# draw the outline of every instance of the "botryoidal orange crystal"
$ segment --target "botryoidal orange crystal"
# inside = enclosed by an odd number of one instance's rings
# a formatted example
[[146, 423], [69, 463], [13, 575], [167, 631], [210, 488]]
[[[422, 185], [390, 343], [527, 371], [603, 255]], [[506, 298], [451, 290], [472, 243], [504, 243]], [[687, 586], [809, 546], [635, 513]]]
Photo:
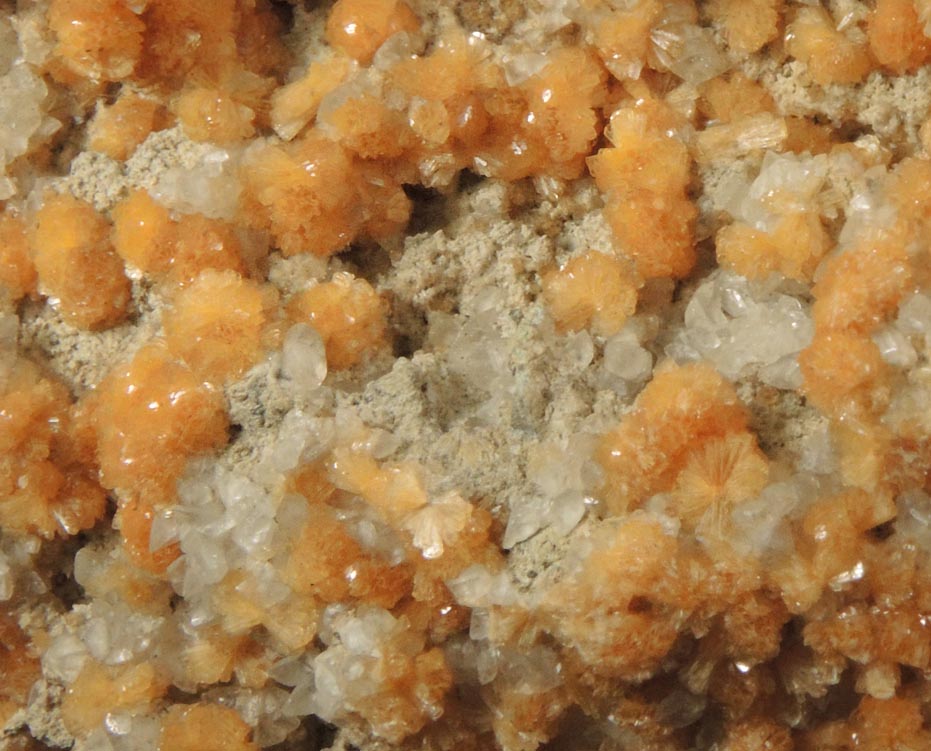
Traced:
[[676, 115], [660, 102], [647, 101], [638, 106], [623, 107], [613, 115], [607, 134], [612, 144], [589, 159], [589, 167], [599, 187], [607, 196], [605, 215], [616, 237], [620, 250], [634, 260], [637, 272], [645, 278], [686, 276], [696, 262], [691, 228], [696, 214], [694, 205], [686, 195], [691, 161], [686, 147], [670, 128], [675, 126]]
[[72, 401], [64, 387], [27, 360], [19, 359], [13, 363], [0, 393], [0, 521], [5, 529], [32, 533], [47, 538], [70, 535], [91, 527], [104, 515], [107, 496], [98, 483], [93, 458], [88, 456], [79, 424], [80, 418], [73, 412]]
[[113, 243], [116, 251], [124, 260], [155, 280], [163, 280], [183, 287], [189, 284], [204, 270], [228, 270], [243, 274], [246, 270], [241, 244], [235, 228], [226, 222], [199, 214], [185, 214], [173, 218], [168, 210], [156, 201], [144, 190], [135, 190], [115, 206], [113, 212]]
[[127, 93], [120, 96], [113, 104], [99, 107], [89, 127], [89, 147], [116, 160], [126, 160], [145, 139], [152, 132], [168, 125], [168, 116], [163, 105], [157, 100], [131, 93]]
[[270, 289], [263, 290], [258, 284], [244, 279], [232, 271], [205, 270], [187, 287], [177, 293], [163, 319], [167, 347], [171, 353], [188, 365], [197, 377], [211, 383], [220, 383], [240, 375], [257, 360], [261, 352], [263, 331], [276, 300]]
[[337, 273], [331, 281], [315, 285], [297, 295], [289, 302], [288, 309], [292, 321], [309, 323], [320, 335], [325, 345], [328, 366], [336, 370], [346, 369], [358, 363], [366, 356], [385, 348], [388, 332], [386, 314], [386, 305], [367, 281], [355, 278], [349, 273]]
[[155, 343], [144, 347], [126, 363], [114, 369], [91, 396], [102, 482], [108, 488], [119, 488], [129, 496], [157, 503], [170, 502], [174, 496], [173, 484], [180, 475], [189, 457], [221, 447], [227, 441], [227, 419], [221, 395], [197, 377], [189, 367], [174, 358], [164, 344]]
[[638, 283], [635, 277], [622, 260], [598, 251], [591, 251], [569, 261], [564, 267], [548, 272], [543, 278], [543, 294], [554, 320], [561, 329], [572, 331], [590, 327], [593, 332], [602, 336], [611, 336], [619, 331], [627, 319], [636, 309]]
[[130, 300], [130, 286], [121, 261], [110, 244], [108, 222], [89, 205], [66, 195], [49, 195], [34, 216], [30, 240], [40, 292], [56, 301], [65, 318], [80, 328], [93, 329], [107, 328], [121, 321], [127, 313]]

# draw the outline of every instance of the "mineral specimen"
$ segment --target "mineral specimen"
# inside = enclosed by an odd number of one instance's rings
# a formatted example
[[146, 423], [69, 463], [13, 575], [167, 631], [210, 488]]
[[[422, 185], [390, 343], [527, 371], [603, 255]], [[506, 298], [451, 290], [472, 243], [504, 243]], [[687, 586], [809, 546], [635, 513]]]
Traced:
[[0, 7], [0, 748], [93, 751], [309, 750], [540, 751], [917, 751], [931, 748], [931, 6], [929, 0], [439, 0], [20, 0]]

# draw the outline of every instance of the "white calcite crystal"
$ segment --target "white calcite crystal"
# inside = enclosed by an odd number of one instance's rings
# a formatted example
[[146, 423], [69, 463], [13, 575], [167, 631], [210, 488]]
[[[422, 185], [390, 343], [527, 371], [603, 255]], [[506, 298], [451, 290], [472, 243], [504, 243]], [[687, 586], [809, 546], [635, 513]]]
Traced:
[[[385, 609], [366, 605], [353, 611], [340, 606], [331, 606], [324, 615], [320, 636], [328, 647], [313, 660], [314, 686], [310, 701], [314, 713], [328, 721], [342, 720], [355, 713], [369, 718], [375, 735], [391, 740], [398, 738], [398, 728], [405, 720], [402, 714], [413, 711], [421, 715], [423, 722], [438, 719], [444, 712], [443, 702], [437, 702], [429, 685], [419, 682], [418, 659], [425, 653], [423, 637], [410, 630], [405, 618], [396, 618]], [[413, 682], [409, 696], [399, 697], [391, 695], [391, 684], [405, 677]]]
[[447, 585], [459, 603], [472, 608], [487, 608], [497, 605], [513, 605], [518, 604], [520, 600], [517, 592], [507, 572], [503, 571], [493, 573], [479, 563], [469, 567], [456, 577], [448, 581]]
[[758, 174], [751, 180], [748, 174], [735, 171], [728, 179], [726, 188], [717, 192], [717, 208], [728, 212], [734, 219], [766, 232], [772, 231], [786, 211], [805, 211], [818, 206], [828, 179], [830, 163], [826, 155], [813, 156], [767, 151]]
[[651, 352], [644, 346], [650, 329], [648, 322], [635, 318], [629, 321], [620, 331], [605, 342], [601, 364], [598, 373], [598, 386], [612, 390], [623, 396], [634, 394], [642, 385], [648, 381], [653, 372], [654, 358]]
[[537, 494], [513, 502], [502, 544], [506, 548], [510, 548], [536, 534], [539, 530], [551, 527], [562, 535], [569, 534], [583, 518], [587, 506], [594, 502], [594, 496], [601, 478], [600, 470], [592, 456], [597, 440], [596, 436], [579, 432], [563, 442], [551, 441], [531, 448], [526, 471]]
[[299, 409], [289, 411], [283, 418], [279, 428], [277, 440], [273, 442], [269, 448], [269, 461], [276, 473], [284, 473], [294, 468], [301, 462], [309, 462], [322, 455], [332, 446], [335, 439], [335, 427], [333, 418], [319, 417]]
[[875, 332], [872, 337], [873, 341], [879, 349], [881, 355], [886, 362], [899, 368], [910, 368], [917, 363], [918, 356], [907, 335], [897, 326], [887, 326]]
[[66, 632], [54, 639], [42, 657], [42, 665], [45, 675], [53, 679], [69, 683], [74, 681], [78, 676], [88, 656], [88, 650], [84, 642], [74, 634]]
[[316, 329], [304, 323], [300, 323], [291, 327], [286, 334], [282, 349], [282, 358], [281, 365], [283, 374], [291, 381], [301, 394], [311, 395], [321, 386], [327, 374], [326, 350], [322, 339]]
[[755, 374], [766, 384], [783, 389], [797, 388], [801, 383], [801, 375], [798, 369], [797, 356], [811, 341], [814, 331], [808, 307], [798, 298], [773, 288], [752, 284], [743, 277], [728, 271], [716, 271], [697, 288], [686, 309], [684, 319], [685, 326], [667, 348], [667, 354], [681, 363], [705, 359], [713, 363], [722, 374], [731, 379]]
[[800, 473], [790, 480], [774, 483], [766, 488], [757, 498], [739, 505], [732, 511], [731, 518], [734, 528], [734, 544], [740, 550], [761, 559], [774, 552], [790, 550], [793, 545], [792, 522], [802, 516], [822, 488], [816, 476]]
[[500, 400], [505, 399], [513, 387], [513, 375], [509, 367], [510, 353], [513, 343], [504, 338], [496, 328], [496, 320], [500, 314], [499, 301], [495, 295], [490, 294], [488, 302], [470, 317], [456, 319], [452, 324], [453, 335], [448, 342], [448, 367], [453, 374], [465, 380], [471, 388], [489, 395], [481, 410], [482, 417], [490, 421], [494, 419], [496, 406]]
[[163, 172], [150, 190], [151, 195], [167, 208], [184, 213], [199, 213], [215, 219], [234, 219], [237, 213], [241, 188], [238, 178], [239, 153], [234, 150], [204, 146], [199, 148], [199, 158], [192, 164], [171, 167]]
[[896, 531], [911, 539], [923, 549], [927, 549], [931, 544], [931, 496], [920, 490], [910, 490], [900, 495], [897, 500], [898, 514], [896, 525]]
[[0, 169], [0, 200], [7, 199], [16, 194], [16, 184], [4, 174], [8, 167], [17, 159], [28, 153], [34, 145], [43, 141], [60, 128], [60, 123], [46, 114], [47, 101], [49, 93], [47, 85], [31, 66], [23, 62], [16, 62], [0, 79]]
[[122, 601], [112, 603], [99, 599], [92, 603], [85, 622], [80, 630], [80, 636], [90, 655], [99, 662], [111, 665], [123, 664], [143, 657], [156, 647], [165, 637], [164, 629], [167, 625], [164, 618], [148, 615], [135, 611]]
[[654, 28], [650, 36], [652, 44], [652, 52], [660, 66], [664, 67], [688, 83], [694, 85], [700, 84], [722, 73], [730, 66], [722, 50], [718, 48], [711, 30], [686, 21], [671, 19]]
[[900, 306], [895, 326], [905, 334], [920, 334], [928, 338], [931, 333], [931, 296], [924, 293], [914, 293], [905, 299]]

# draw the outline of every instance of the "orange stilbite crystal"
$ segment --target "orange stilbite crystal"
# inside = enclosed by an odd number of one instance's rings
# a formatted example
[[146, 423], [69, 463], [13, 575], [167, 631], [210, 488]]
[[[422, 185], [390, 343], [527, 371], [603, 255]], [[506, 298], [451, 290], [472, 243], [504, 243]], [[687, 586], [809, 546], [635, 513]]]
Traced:
[[368, 63], [382, 44], [391, 36], [400, 32], [416, 32], [420, 26], [420, 21], [407, 4], [401, 0], [338, 0], [330, 11], [326, 26], [326, 39], [329, 44], [341, 50], [351, 57], [364, 64]]
[[737, 122], [747, 117], [763, 113], [776, 112], [776, 106], [772, 97], [763, 86], [739, 73], [734, 73], [729, 78], [717, 77], [700, 86], [701, 97], [699, 104], [700, 111], [709, 120], [722, 123]]
[[145, 500], [150, 504], [171, 502], [175, 495], [175, 484], [189, 457], [221, 447], [227, 440], [227, 423], [222, 396], [204, 383], [186, 366], [173, 358], [163, 343], [154, 343], [142, 348], [129, 362], [114, 369], [98, 387], [95, 397], [93, 421], [98, 440], [98, 454], [103, 484], [110, 488], [117, 488], [131, 497]]
[[729, 726], [724, 739], [720, 745], [720, 751], [759, 751], [763, 749], [767, 751], [791, 751], [795, 748], [792, 735], [789, 729], [767, 718], [756, 718], [744, 721]]
[[301, 78], [277, 89], [272, 96], [270, 116], [272, 126], [277, 134], [286, 140], [290, 140], [299, 134], [302, 129], [316, 117], [317, 110], [324, 96], [341, 84], [354, 69], [352, 61], [343, 57], [335, 56], [329, 60], [312, 63]]
[[112, 212], [113, 222], [113, 242], [116, 252], [128, 263], [148, 274], [161, 274], [166, 272], [170, 266], [172, 251], [170, 234], [171, 220], [168, 210], [156, 201], [144, 190], [134, 190], [122, 201], [115, 206]]
[[159, 751], [257, 751], [258, 747], [251, 739], [251, 729], [234, 709], [216, 704], [199, 703], [188, 705], [174, 705], [168, 711], [163, 721], [159, 744]]
[[605, 215], [616, 237], [619, 250], [634, 259], [638, 273], [646, 279], [668, 276], [682, 278], [690, 272], [696, 260], [693, 236], [693, 225], [697, 212], [686, 194], [691, 163], [686, 146], [662, 124], [676, 117], [661, 102], [647, 101], [638, 105], [623, 107], [612, 116], [608, 135], [614, 146], [602, 150], [587, 160], [598, 187], [606, 194]]
[[113, 326], [126, 316], [130, 300], [130, 285], [119, 257], [114, 251], [109, 240], [110, 224], [89, 205], [67, 195], [49, 195], [34, 217], [30, 241], [40, 288], [43, 294], [56, 299], [65, 318], [75, 326], [93, 330]]
[[652, 494], [670, 489], [692, 450], [693, 444], [746, 430], [748, 416], [731, 386], [710, 366], [703, 364], [680, 366], [667, 365], [657, 369], [653, 378], [637, 399], [634, 410], [626, 416], [617, 428], [603, 436], [597, 456], [605, 471], [604, 489], [608, 513], [617, 514], [636, 507]]
[[915, 4], [912, 0], [877, 0], [875, 7], [870, 15], [867, 29], [870, 50], [880, 64], [897, 74], [914, 71], [927, 62], [931, 53], [931, 42], [926, 35], [919, 19]]
[[214, 626], [197, 631], [194, 639], [185, 647], [182, 658], [185, 679], [195, 684], [206, 685], [227, 682], [231, 680], [237, 662], [246, 651], [251, 640], [246, 637], [228, 635], [219, 627]]
[[126, 0], [101, 0], [93, 3], [82, 0], [52, 0], [48, 13], [49, 26], [57, 37], [56, 52], [74, 72], [92, 79], [123, 80], [132, 74], [141, 54], [144, 25]]
[[297, 537], [284, 572], [285, 578], [297, 591], [307, 593], [326, 603], [355, 599], [386, 608], [394, 607], [404, 597], [410, 595], [412, 570], [408, 565], [389, 566], [387, 561], [377, 559], [365, 553], [360, 544], [350, 536], [333, 512], [320, 504], [312, 504], [310, 518]]
[[246, 157], [245, 173], [246, 201], [243, 210], [260, 226], [270, 230], [277, 244], [286, 255], [308, 252], [323, 256], [342, 250], [356, 237], [361, 228], [360, 203], [350, 155], [339, 145], [312, 131], [303, 138], [285, 146], [264, 146]]
[[883, 361], [876, 345], [869, 339], [852, 332], [836, 331], [817, 335], [812, 343], [799, 357], [799, 363], [804, 380], [803, 391], [814, 405], [829, 415], [840, 418], [850, 410], [855, 414], [874, 414], [879, 411], [888, 403], [890, 367]]
[[323, 340], [326, 348], [328, 366], [335, 370], [342, 370], [358, 364], [365, 357], [385, 347], [387, 342], [386, 304], [366, 280], [356, 278], [345, 272], [341, 272], [334, 275], [331, 281], [315, 285], [293, 297], [288, 306], [289, 314], [293, 321], [308, 323], [315, 328]]
[[116, 160], [126, 160], [145, 139], [152, 132], [166, 127], [168, 118], [164, 106], [156, 100], [148, 98], [132, 92], [123, 92], [112, 105], [99, 107], [88, 128], [89, 147]]
[[827, 11], [820, 6], [804, 6], [798, 10], [786, 33], [786, 51], [801, 62], [805, 63], [812, 78], [821, 85], [836, 84], [851, 84], [860, 82], [872, 68], [872, 61], [866, 44], [853, 41], [844, 32], [836, 30], [836, 25]]
[[403, 155], [406, 149], [413, 145], [413, 140], [407, 126], [407, 118], [403, 112], [388, 106], [379, 96], [365, 94], [350, 98], [328, 114], [328, 123], [339, 132], [339, 144], [363, 159], [397, 159]]
[[[676, 593], [666, 587], [674, 575], [677, 552], [676, 540], [655, 520], [634, 515], [626, 518], [603, 532], [604, 542], [584, 560], [580, 571], [564, 583], [554, 588], [543, 610], [549, 615], [549, 628], [576, 651], [584, 664], [601, 674], [623, 679], [642, 680], [655, 670], [676, 639], [676, 623], [661, 602], [665, 599], [675, 599]], [[637, 605], [641, 597], [656, 604], [643, 609]], [[615, 575], [619, 571], [625, 572], [623, 577]]]
[[896, 312], [899, 304], [910, 290], [912, 278], [911, 266], [901, 231], [879, 232], [869, 234], [854, 247], [827, 260], [822, 267], [819, 280], [812, 290], [816, 301], [813, 307], [813, 316], [816, 326], [822, 330], [849, 329], [864, 333], [873, 331]]
[[146, 83], [175, 90], [191, 79], [218, 83], [246, 69], [262, 76], [272, 72], [287, 61], [287, 54], [277, 33], [279, 23], [264, 0], [240, 4], [230, 0], [210, 0], [193, 4], [183, 0], [162, 0], [147, 4], [141, 16], [146, 26], [141, 59], [136, 70], [136, 77]]
[[381, 668], [389, 677], [385, 690], [359, 708], [361, 715], [370, 722], [375, 733], [395, 743], [420, 731], [432, 717], [442, 715], [444, 697], [453, 685], [453, 676], [441, 650], [437, 648], [425, 650], [411, 659], [403, 651], [407, 646], [402, 643], [397, 654], [387, 653], [383, 658], [384, 664]]
[[353, 450], [349, 447], [340, 447], [332, 452], [331, 473], [335, 485], [361, 496], [391, 524], [398, 526], [413, 512], [426, 506], [428, 500], [421, 467], [409, 462], [383, 467], [366, 452]]
[[781, 218], [773, 231], [768, 233], [741, 223], [735, 223], [720, 229], [715, 239], [718, 262], [723, 266], [731, 268], [738, 273], [752, 279], [762, 279], [776, 271], [789, 278], [805, 281], [810, 280], [822, 258], [829, 248], [830, 238], [817, 214], [810, 211], [799, 211], [786, 214]]
[[766, 44], [774, 40], [778, 34], [783, 0], [712, 0], [705, 6], [711, 18], [722, 25], [728, 45], [736, 52], [743, 54], [754, 53]]
[[0, 214], [0, 289], [5, 289], [10, 301], [15, 302], [26, 296], [34, 296], [36, 292], [37, 275], [29, 250], [25, 222], [17, 215], [8, 210]]
[[563, 268], [551, 271], [544, 275], [542, 282], [544, 299], [560, 330], [578, 331], [583, 328], [589, 328], [599, 336], [609, 337], [618, 332], [626, 320], [636, 310], [638, 283], [624, 262], [614, 256], [596, 251], [591, 251], [569, 261]]
[[232, 271], [242, 274], [246, 273], [241, 241], [234, 227], [225, 222], [198, 214], [183, 214], [174, 221], [166, 208], [157, 202], [145, 190], [135, 190], [113, 209], [114, 224], [113, 239], [115, 250], [124, 260], [155, 279], [166, 279], [182, 287], [188, 285], [204, 270]]
[[112, 668], [88, 658], [76, 680], [69, 688], [61, 704], [62, 720], [70, 732], [81, 738], [101, 726], [109, 711], [152, 712], [170, 684], [151, 662], [144, 662], [134, 665], [130, 664]]
[[71, 535], [93, 526], [106, 510], [106, 495], [95, 479], [95, 468], [84, 463], [72, 430], [71, 401], [64, 387], [42, 374], [38, 367], [25, 360], [16, 360], [0, 392], [0, 522], [6, 529], [37, 534], [48, 538], [58, 535]]
[[529, 124], [528, 133], [540, 141], [548, 154], [547, 165], [536, 167], [534, 173], [555, 174], [561, 177], [574, 177], [584, 172], [584, 159], [601, 133], [602, 121], [598, 108], [603, 105], [603, 93], [606, 74], [592, 54], [580, 48], [560, 48], [547, 55], [547, 65], [536, 75], [531, 77], [523, 86], [527, 96], [528, 110], [525, 120]]
[[201, 214], [185, 214], [180, 216], [174, 227], [172, 253], [169, 260], [168, 279], [182, 287], [192, 283], [204, 270], [231, 271], [244, 276], [246, 269], [242, 245], [235, 226], [222, 220], [209, 218]]
[[218, 384], [240, 375], [257, 361], [261, 354], [263, 330], [269, 319], [269, 309], [274, 303], [274, 296], [268, 300], [268, 291], [253, 282], [244, 279], [234, 272], [205, 270], [190, 285], [178, 293], [163, 318], [166, 343], [169, 350], [187, 364], [198, 378]]
[[769, 472], [768, 462], [757, 446], [753, 436], [746, 433], [737, 433], [710, 440], [691, 454], [678, 476], [673, 490], [674, 506], [680, 518], [692, 527], [696, 526], [707, 511], [711, 530], [720, 534], [731, 509], [736, 505], [757, 496], [766, 484]]
[[255, 112], [244, 104], [237, 101], [227, 92], [220, 89], [205, 87], [189, 88], [181, 93], [174, 105], [174, 111], [188, 136], [191, 140], [218, 143], [227, 143], [243, 140], [253, 135], [255, 131], [254, 123]]
[[[928, 748], [931, 711], [931, 409], [931, 127], [926, 110], [931, 0], [574, 0], [566, 2], [377, 0], [42, 0], [0, 14], [0, 167], [0, 616], [0, 722], [14, 751], [36, 751], [59, 681], [64, 729], [48, 724], [50, 744], [174, 751], [321, 745], [311, 713], [338, 727], [339, 742], [397, 748], [527, 751], [543, 748], [883, 751]], [[139, 319], [104, 332], [130, 313], [129, 275]], [[82, 392], [74, 397], [24, 352]], [[551, 332], [590, 331], [565, 342]]]
[[650, 31], [662, 18], [663, 4], [657, 0], [637, 0], [619, 7], [609, 3], [602, 3], [597, 0], [587, 0], [586, 5], [592, 6], [598, 13], [596, 21], [587, 27], [588, 37], [607, 66], [617, 78], [638, 78], [643, 67], [650, 47]]

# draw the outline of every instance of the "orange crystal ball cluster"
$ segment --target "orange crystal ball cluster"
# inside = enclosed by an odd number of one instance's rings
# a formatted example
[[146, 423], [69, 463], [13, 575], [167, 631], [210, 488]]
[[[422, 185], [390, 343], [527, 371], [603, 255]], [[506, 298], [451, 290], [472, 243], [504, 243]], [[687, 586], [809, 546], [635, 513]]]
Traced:
[[[50, 112], [70, 127], [33, 153], [32, 194], [5, 200], [0, 218], [0, 307], [23, 317], [47, 307], [83, 342], [136, 327], [144, 293], [159, 299], [158, 336], [122, 354], [107, 375], [75, 394], [38, 357], [12, 356], [0, 366], [0, 575], [15, 541], [69, 561], [87, 602], [123, 608], [128, 628], [186, 619], [158, 649], [124, 659], [86, 651], [65, 677], [48, 668], [64, 641], [18, 598], [51, 596], [52, 576], [34, 576], [0, 597], [0, 723], [11, 722], [11, 748], [45, 748], [51, 737], [17, 735], [16, 718], [56, 681], [55, 718], [78, 747], [117, 748], [109, 739], [139, 731], [158, 751], [245, 751], [260, 747], [263, 714], [245, 699], [272, 687], [293, 689], [280, 715], [307, 717], [300, 693], [313, 693], [320, 716], [380, 749], [582, 749], [879, 751], [931, 749], [931, 534], [906, 534], [906, 501], [929, 490], [931, 429], [918, 395], [928, 382], [925, 352], [911, 371], [889, 359], [888, 329], [931, 283], [931, 120], [920, 130], [925, 150], [909, 154], [901, 137], [871, 147], [849, 128], [787, 110], [748, 60], [796, 64], [819, 94], [920, 74], [931, 60], [931, 3], [921, 0], [823, 4], [785, 0], [583, 0], [549, 4], [566, 23], [547, 31], [546, 51], [508, 45], [463, 25], [473, 3], [337, 0], [318, 13], [314, 54], [302, 60], [287, 22], [300, 9], [272, 0], [50, 0], [7, 27], [45, 50], [27, 61], [54, 94]], [[184, 514], [185, 473], [225, 451], [233, 430], [227, 389], [283, 350], [291, 332], [310, 333], [329, 378], [346, 377], [398, 352], [390, 296], [339, 259], [347, 248], [398, 261], [398, 241], [413, 222], [417, 190], [451, 194], [465, 172], [555, 201], [582, 184], [598, 192], [607, 239], [542, 268], [533, 281], [554, 337], [587, 336], [603, 353], [641, 312], [672, 317], [712, 268], [763, 284], [774, 279], [810, 303], [813, 336], [798, 355], [794, 394], [827, 424], [837, 471], [801, 490], [759, 434], [742, 389], [710, 362], [660, 362], [615, 423], [596, 436], [588, 528], [547, 588], [517, 593], [501, 538], [507, 512], [494, 498], [463, 499], [415, 461], [384, 458], [378, 429], [356, 424], [301, 455], [272, 488], [284, 545], [262, 561], [278, 590], [244, 567], [220, 569], [201, 596], [209, 619], [185, 601], [193, 538], [162, 529]], [[236, 209], [230, 214], [180, 209], [137, 185], [103, 209], [40, 178], [65, 171], [77, 145], [122, 165], [155, 133], [177, 127], [191, 141], [235, 153]], [[858, 232], [842, 233], [837, 199], [786, 182], [754, 198], [756, 208], [701, 208], [700, 176], [737, 159], [775, 156], [838, 163], [880, 204]], [[329, 271], [297, 290], [276, 282], [271, 266], [316, 257]], [[761, 552], [752, 534], [766, 519], [780, 539]], [[313, 662], [316, 684], [287, 677]], [[338, 706], [318, 698], [349, 680]], [[543, 8], [527, 2], [524, 15], [545, 27]]]

